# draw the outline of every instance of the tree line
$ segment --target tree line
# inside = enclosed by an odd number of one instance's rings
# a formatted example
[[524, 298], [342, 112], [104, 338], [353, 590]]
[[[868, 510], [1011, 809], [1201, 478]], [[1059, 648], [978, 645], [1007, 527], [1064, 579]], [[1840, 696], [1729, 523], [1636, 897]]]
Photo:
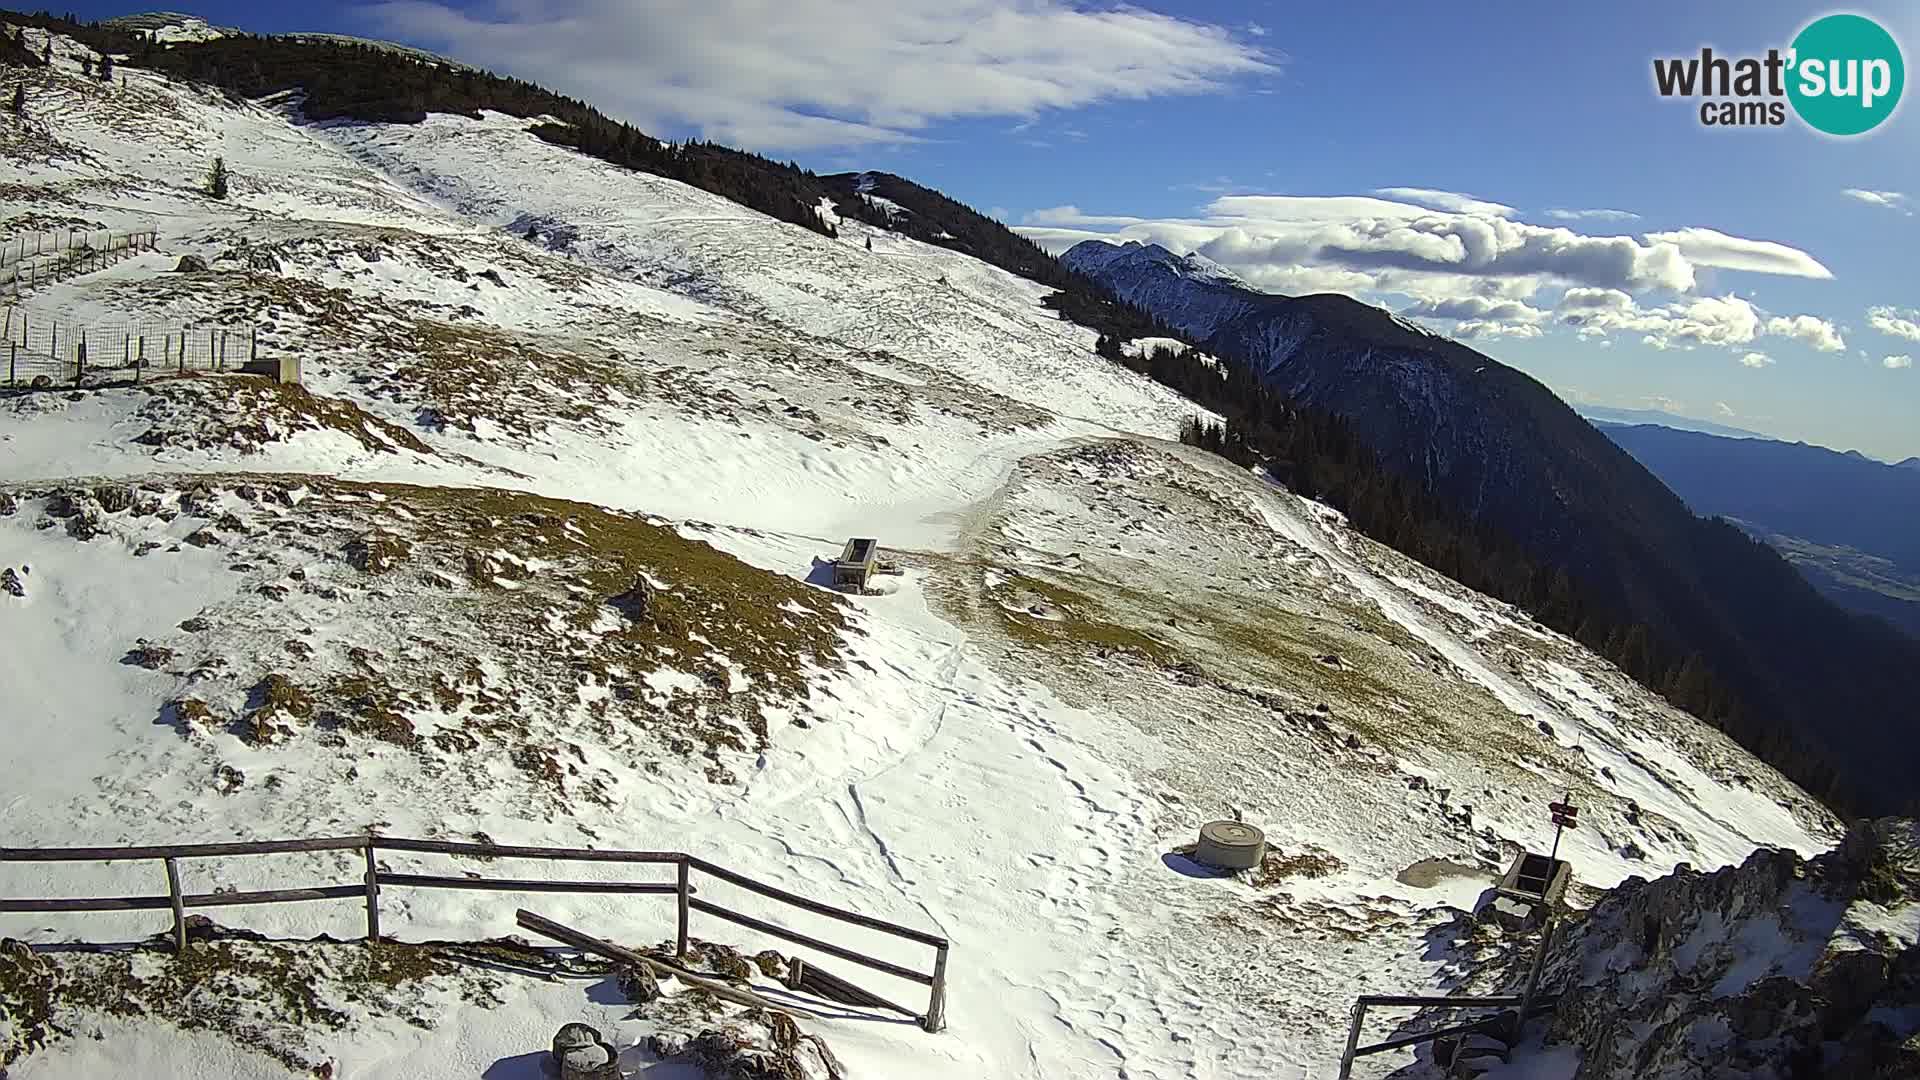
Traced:
[[235, 34], [200, 42], [161, 43], [150, 33], [42, 14], [7, 17], [71, 36], [103, 55], [122, 54], [135, 66], [160, 72], [174, 79], [216, 87], [244, 99], [299, 89], [303, 114], [314, 121], [341, 118], [369, 122], [418, 123], [434, 112], [479, 117], [483, 109], [522, 118], [549, 116], [555, 121], [534, 126], [533, 134], [615, 165], [681, 181], [782, 220], [830, 236], [835, 233], [816, 210], [826, 192], [815, 176], [797, 166], [702, 141], [662, 142], [584, 103], [527, 82], [447, 62], [437, 62], [368, 43], [305, 38]]

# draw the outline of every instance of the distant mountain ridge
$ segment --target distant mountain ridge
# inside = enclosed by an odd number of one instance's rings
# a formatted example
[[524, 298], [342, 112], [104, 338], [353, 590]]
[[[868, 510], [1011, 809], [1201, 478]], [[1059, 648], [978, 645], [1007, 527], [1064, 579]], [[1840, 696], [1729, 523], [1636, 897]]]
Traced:
[[[1066, 252], [1061, 260], [1181, 331], [1209, 353], [1246, 365], [1288, 398], [1341, 415], [1391, 468], [1473, 519], [1516, 539], [1529, 554], [1568, 573], [1627, 622], [1644, 624], [1650, 638], [1691, 656], [1677, 669], [1638, 660], [1641, 646], [1595, 627], [1578, 635], [1640, 677], [1666, 683], [1700, 715], [1720, 718], [1749, 745], [1771, 744], [1781, 757], [1829, 753], [1843, 778], [1826, 793], [1883, 807], [1904, 805], [1920, 755], [1903, 733], [1905, 716], [1920, 693], [1920, 645], [1890, 628], [1854, 617], [1825, 600], [1788, 562], [1732, 525], [1701, 520], [1645, 467], [1535, 380], [1468, 347], [1342, 295], [1291, 297], [1255, 292], [1197, 271], [1194, 262], [1154, 245], [1085, 241]], [[1708, 669], [1738, 695], [1737, 705], [1682, 686], [1696, 677], [1688, 667]]]
[[1750, 438], [1771, 439], [1775, 436], [1654, 409], [1635, 409], [1577, 403], [1572, 403], [1577, 413], [1592, 422], [1619, 425], [1651, 424], [1684, 431], [1697, 431], [1732, 438]]
[[1824, 592], [1851, 609], [1880, 615], [1920, 636], [1920, 600], [1914, 599], [1920, 578], [1920, 469], [1879, 463], [1857, 452], [1839, 452], [1813, 445], [1765, 439], [1733, 439], [1651, 425], [1609, 426], [1604, 432], [1655, 473], [1699, 513], [1734, 518], [1781, 549]]

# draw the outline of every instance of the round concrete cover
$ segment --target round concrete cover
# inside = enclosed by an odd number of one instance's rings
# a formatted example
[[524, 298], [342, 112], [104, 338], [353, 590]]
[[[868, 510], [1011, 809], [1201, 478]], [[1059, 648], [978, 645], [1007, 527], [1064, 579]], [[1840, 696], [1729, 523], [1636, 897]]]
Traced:
[[1256, 866], [1264, 855], [1264, 836], [1258, 828], [1238, 821], [1223, 820], [1206, 823], [1200, 830], [1200, 841], [1194, 855], [1198, 861], [1222, 868], [1241, 869]]

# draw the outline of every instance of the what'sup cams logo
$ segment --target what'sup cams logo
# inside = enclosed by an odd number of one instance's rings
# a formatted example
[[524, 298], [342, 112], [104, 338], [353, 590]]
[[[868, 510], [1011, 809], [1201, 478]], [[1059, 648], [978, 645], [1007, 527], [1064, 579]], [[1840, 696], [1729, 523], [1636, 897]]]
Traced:
[[1905, 86], [1902, 51], [1890, 33], [1873, 20], [1856, 14], [1829, 14], [1806, 25], [1785, 50], [1769, 49], [1764, 57], [1724, 57], [1704, 47], [1697, 56], [1654, 59], [1654, 83], [1660, 97], [1699, 99], [1699, 123], [1711, 127], [1777, 127], [1786, 124], [1789, 109], [1811, 128], [1831, 136], [1857, 136], [1879, 128], [1895, 111]]

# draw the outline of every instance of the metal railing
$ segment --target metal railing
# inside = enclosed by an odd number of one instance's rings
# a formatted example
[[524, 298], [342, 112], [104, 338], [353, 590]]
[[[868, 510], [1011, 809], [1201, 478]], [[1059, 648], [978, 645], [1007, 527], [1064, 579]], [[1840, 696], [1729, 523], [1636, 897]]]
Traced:
[[[929, 1033], [944, 1030], [949, 939], [803, 897], [683, 852], [553, 848], [371, 836], [157, 846], [38, 848], [0, 848], [0, 862], [109, 862], [147, 860], [161, 862], [168, 891], [164, 894], [110, 897], [0, 898], [0, 913], [170, 910], [175, 948], [185, 951], [187, 909], [358, 898], [365, 904], [367, 941], [380, 941], [380, 894], [383, 887], [480, 890], [510, 892], [602, 893], [674, 896], [677, 908], [676, 955], [684, 961], [688, 953], [691, 913], [698, 912], [929, 988], [929, 1005], [917, 1021]], [[181, 885], [180, 860], [323, 851], [362, 851], [365, 868], [359, 882], [237, 892], [186, 893]], [[933, 970], [925, 974], [695, 897], [694, 873], [702, 874], [777, 902], [835, 920], [934, 948]], [[376, 853], [385, 850], [492, 859], [509, 858], [673, 865], [674, 881], [584, 881], [464, 877], [384, 871], [377, 866]]]

